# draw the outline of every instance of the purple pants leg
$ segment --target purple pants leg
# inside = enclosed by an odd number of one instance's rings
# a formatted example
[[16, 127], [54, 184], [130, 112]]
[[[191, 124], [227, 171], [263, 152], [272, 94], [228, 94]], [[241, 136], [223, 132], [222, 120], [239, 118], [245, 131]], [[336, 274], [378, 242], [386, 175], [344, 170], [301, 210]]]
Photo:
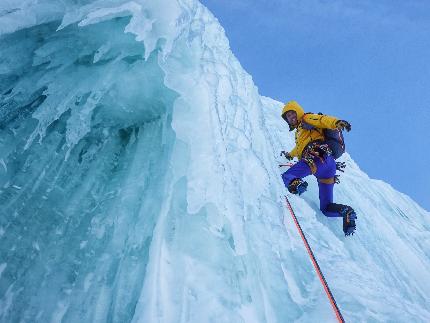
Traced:
[[311, 172], [310, 168], [307, 164], [307, 163], [302, 160], [300, 160], [295, 164], [288, 169], [287, 171], [282, 174], [282, 178], [284, 182], [284, 185], [287, 187], [293, 179], [298, 178], [303, 178], [311, 174]]
[[[327, 206], [331, 203], [333, 203], [333, 190], [334, 184], [326, 184], [318, 182], [319, 188], [320, 209], [326, 216], [331, 217], [337, 217], [342, 216], [337, 212], [331, 212], [327, 210]], [[294, 165], [284, 173], [282, 174], [282, 178], [286, 187], [287, 187], [292, 180], [296, 178], [303, 178], [311, 174], [310, 167], [302, 160]], [[313, 175], [317, 178], [331, 178], [335, 176], [336, 170], [336, 164], [334, 158], [331, 156], [327, 156], [324, 160], [324, 162], [317, 158], [315, 159], [315, 163], [317, 167], [317, 172]]]

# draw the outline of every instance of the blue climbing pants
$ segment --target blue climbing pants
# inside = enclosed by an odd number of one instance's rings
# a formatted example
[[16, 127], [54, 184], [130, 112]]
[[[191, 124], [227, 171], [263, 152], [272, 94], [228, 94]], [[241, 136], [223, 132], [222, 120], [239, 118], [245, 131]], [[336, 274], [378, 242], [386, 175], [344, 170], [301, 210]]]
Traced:
[[[315, 158], [316, 171], [314, 175], [318, 181], [319, 190], [320, 210], [328, 217], [342, 217], [338, 212], [329, 211], [327, 208], [329, 204], [333, 203], [333, 193], [334, 183], [324, 183], [329, 181], [334, 178], [336, 171], [336, 162], [332, 156], [327, 156], [322, 160]], [[312, 174], [311, 169], [307, 163], [302, 158], [301, 160], [288, 169], [285, 173], [282, 174], [282, 178], [286, 187], [287, 187], [293, 179], [305, 177]]]

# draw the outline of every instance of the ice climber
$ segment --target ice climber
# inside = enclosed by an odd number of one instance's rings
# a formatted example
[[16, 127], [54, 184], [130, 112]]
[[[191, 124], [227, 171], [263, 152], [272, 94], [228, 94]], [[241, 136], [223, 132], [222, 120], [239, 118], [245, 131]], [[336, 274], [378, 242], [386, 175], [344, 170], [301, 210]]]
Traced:
[[[319, 189], [320, 210], [328, 217], [343, 217], [343, 230], [346, 236], [354, 233], [356, 227], [355, 220], [357, 218], [355, 212], [350, 206], [341, 204], [333, 203], [333, 189], [336, 179], [335, 175], [337, 167], [335, 160], [344, 152], [345, 148], [342, 134], [342, 130], [351, 131], [351, 126], [349, 122], [323, 114], [305, 113], [301, 106], [295, 101], [289, 101], [283, 108], [282, 113], [282, 117], [288, 124], [291, 131], [296, 129], [295, 138], [295, 146], [290, 152], [282, 151], [280, 155], [284, 155], [289, 161], [296, 157], [300, 160], [281, 175], [283, 180], [289, 192], [293, 194], [301, 194], [307, 189], [308, 183], [301, 179], [312, 174], [317, 178]], [[338, 166], [344, 167], [341, 162]]]

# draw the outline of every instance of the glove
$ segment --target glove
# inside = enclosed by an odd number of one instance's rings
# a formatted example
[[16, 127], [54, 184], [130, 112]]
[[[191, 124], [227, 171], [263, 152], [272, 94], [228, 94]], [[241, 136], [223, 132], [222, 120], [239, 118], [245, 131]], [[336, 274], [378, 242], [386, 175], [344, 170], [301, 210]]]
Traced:
[[280, 156], [284, 155], [287, 160], [292, 160], [293, 158], [289, 153], [285, 151], [281, 151], [281, 152]]
[[338, 120], [335, 124], [338, 129], [340, 130], [344, 130], [344, 129], [349, 132], [351, 129], [351, 124], [348, 122], [344, 120]]

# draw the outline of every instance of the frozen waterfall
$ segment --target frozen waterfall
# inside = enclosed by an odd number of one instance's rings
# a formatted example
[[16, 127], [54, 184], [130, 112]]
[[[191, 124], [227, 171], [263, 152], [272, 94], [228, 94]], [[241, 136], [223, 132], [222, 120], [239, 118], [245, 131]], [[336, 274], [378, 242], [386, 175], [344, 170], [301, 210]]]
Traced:
[[[278, 151], [292, 147], [294, 140], [280, 116], [282, 103], [260, 96], [251, 79], [231, 52], [224, 31], [212, 14], [196, 0], [102, 0], [94, 1], [4, 0], [0, 5], [0, 322], [151, 322], [180, 323], [335, 322], [335, 317], [282, 198], [287, 193], [280, 176]], [[368, 178], [346, 153], [347, 170], [335, 188], [336, 201], [350, 203], [358, 213], [357, 232], [351, 239], [343, 236], [341, 220], [326, 218], [318, 209], [317, 183], [310, 177], [308, 193], [290, 200], [347, 322], [430, 322], [430, 215], [409, 198], [383, 182]]]

